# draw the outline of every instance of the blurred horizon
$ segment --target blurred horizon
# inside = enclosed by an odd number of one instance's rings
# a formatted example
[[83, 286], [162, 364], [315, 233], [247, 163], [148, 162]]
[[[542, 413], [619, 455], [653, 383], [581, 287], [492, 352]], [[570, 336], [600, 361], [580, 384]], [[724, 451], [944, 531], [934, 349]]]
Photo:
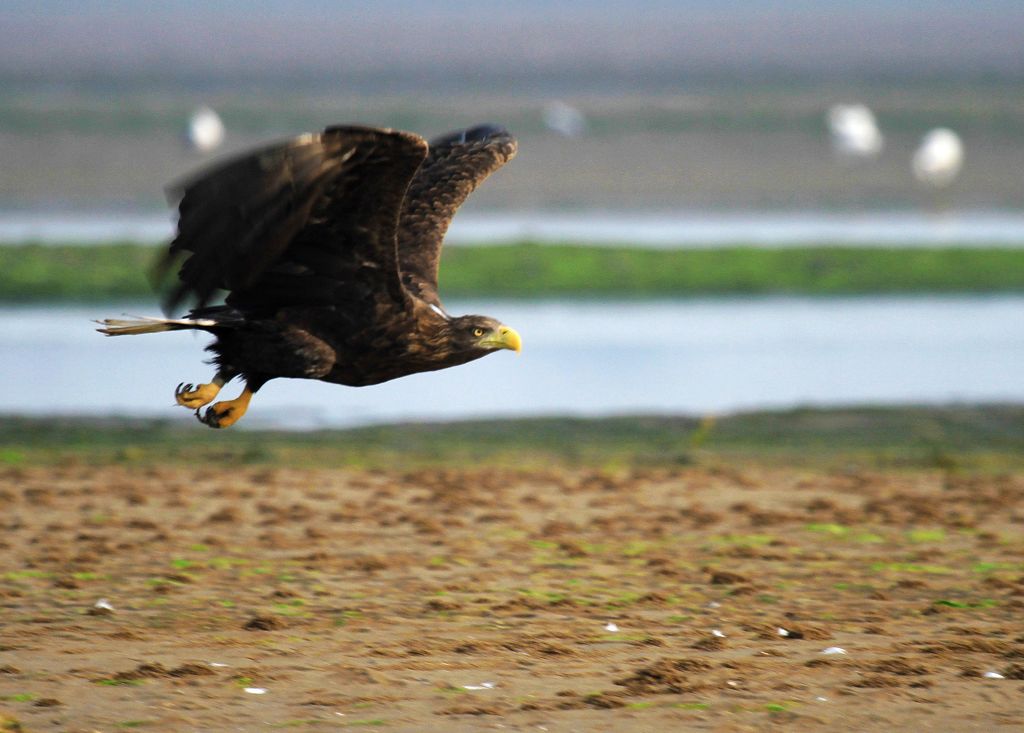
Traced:
[[[704, 0], [673, 2], [516, 3], [390, 0], [378, 3], [271, 0], [254, 9], [236, 0], [211, 3], [175, 0], [156, 6], [89, 0], [70, 6], [53, 0], [9, 0], [0, 14], [0, 211], [160, 211], [166, 185], [224, 155], [331, 124], [356, 123], [409, 129], [428, 137], [484, 121], [506, 125], [520, 140], [520, 157], [468, 200], [468, 211], [1017, 211], [1024, 205], [1024, 3], [993, 0], [968, 5], [942, 0], [827, 2], [757, 0], [725, 4]], [[831, 147], [825, 117], [830, 105], [861, 102], [873, 109], [886, 145], [873, 159], [842, 160]], [[916, 182], [909, 161], [926, 131], [949, 126], [965, 141], [965, 167], [954, 184], [938, 192]], [[215, 108], [227, 128], [223, 144], [210, 155], [197, 154], [182, 142], [190, 114], [202, 104]], [[570, 129], [555, 129], [548, 117], [554, 103], [568, 110]]]
[[377, 3], [271, 0], [256, 8], [236, 0], [207, 3], [194, 0], [172, 0], [158, 5], [86, 0], [70, 6], [56, 0], [8, 0], [0, 11], [0, 74], [7, 83], [105, 83], [207, 87], [238, 83], [328, 85], [338, 90], [384, 93], [447, 87], [493, 89], [495, 84], [512, 85], [511, 91], [545, 89], [557, 93], [618, 89], [659, 92], [688, 85], [773, 81], [1020, 80], [1024, 74], [1024, 4], [1007, 0], [985, 0], [968, 4], [939, 0], [832, 2], [761, 0], [727, 3], [699, 0], [624, 3], [611, 1], [550, 3], [524, 0], [514, 5], [490, 2], [386, 0]]

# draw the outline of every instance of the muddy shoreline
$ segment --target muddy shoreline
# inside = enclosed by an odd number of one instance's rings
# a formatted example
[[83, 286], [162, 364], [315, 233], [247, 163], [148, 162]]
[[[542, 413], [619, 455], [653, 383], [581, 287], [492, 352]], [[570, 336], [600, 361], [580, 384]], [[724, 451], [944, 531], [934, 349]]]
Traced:
[[377, 728], [396, 731], [555, 730], [905, 730], [930, 724], [953, 730], [1017, 730], [1024, 722], [1024, 539], [1024, 473], [967, 474], [935, 469], [890, 470], [707, 466], [618, 469], [314, 469], [204, 465], [96, 466], [11, 466], [0, 470], [2, 533], [0, 708], [27, 730], [219, 730]]

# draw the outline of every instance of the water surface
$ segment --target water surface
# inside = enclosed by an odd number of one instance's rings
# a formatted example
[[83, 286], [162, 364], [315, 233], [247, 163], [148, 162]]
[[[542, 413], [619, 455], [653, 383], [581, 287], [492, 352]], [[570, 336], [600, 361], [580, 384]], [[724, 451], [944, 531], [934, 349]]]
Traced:
[[[808, 405], [1024, 401], [1024, 296], [702, 299], [652, 302], [449, 302], [451, 312], [486, 312], [516, 327], [524, 337], [523, 355], [502, 352], [464, 366], [358, 389], [301, 380], [274, 380], [261, 390], [246, 421], [250, 425], [297, 427], [340, 426], [397, 420], [566, 414], [592, 416], [627, 413], [704, 413]], [[154, 313], [150, 305], [0, 307], [0, 413], [138, 415], [191, 419], [184, 409], [174, 406], [172, 392], [177, 383], [208, 380], [213, 371], [203, 363], [207, 335], [181, 332], [109, 339], [94, 332], [90, 319], [126, 313]]]
[[[685, 211], [670, 212], [558, 211], [481, 213], [465, 212], [456, 217], [446, 239], [449, 244], [481, 244], [514, 242], [527, 240], [545, 243], [575, 243], [663, 248], [682, 247], [715, 247], [739, 244], [763, 247], [784, 247], [818, 245], [899, 246], [905, 247], [982, 246], [1024, 246], [1024, 213], [1012, 211], [965, 211], [941, 213], [921, 211], [866, 212], [857, 213], [740, 211], [729, 213]], [[128, 241], [154, 243], [170, 240], [174, 228], [172, 212], [108, 212], [0, 211], [0, 244], [30, 241], [89, 243]]]

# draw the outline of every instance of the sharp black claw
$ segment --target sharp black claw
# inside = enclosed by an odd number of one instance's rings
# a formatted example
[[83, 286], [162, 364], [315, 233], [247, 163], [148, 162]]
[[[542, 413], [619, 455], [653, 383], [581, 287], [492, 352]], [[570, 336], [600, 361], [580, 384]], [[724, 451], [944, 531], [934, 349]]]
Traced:
[[216, 414], [212, 406], [206, 409], [205, 413], [201, 414], [199, 409], [197, 409], [195, 414], [198, 420], [204, 424], [212, 428], [220, 428], [220, 415]]

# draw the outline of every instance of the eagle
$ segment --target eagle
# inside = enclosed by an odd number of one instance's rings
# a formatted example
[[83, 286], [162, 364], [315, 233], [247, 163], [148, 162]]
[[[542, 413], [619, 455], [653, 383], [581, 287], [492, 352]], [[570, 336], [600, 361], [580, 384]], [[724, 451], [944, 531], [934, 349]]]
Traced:
[[[177, 232], [155, 269], [165, 286], [164, 313], [170, 314], [187, 302], [192, 307], [185, 317], [104, 319], [99, 332], [112, 336], [180, 330], [207, 331], [215, 340], [207, 347], [217, 371], [208, 384], [179, 384], [174, 393], [177, 404], [194, 411], [199, 420], [212, 428], [230, 427], [244, 415], [254, 394], [271, 379], [283, 377], [311, 379], [357, 387], [463, 364], [503, 349], [521, 352], [520, 334], [497, 320], [481, 315], [450, 315], [438, 295], [438, 270], [444, 236], [457, 209], [481, 182], [516, 155], [517, 140], [501, 126], [485, 124], [447, 134], [429, 142], [417, 134], [391, 129], [348, 125], [331, 127], [242, 154], [184, 181], [168, 191], [178, 205]], [[238, 377], [245, 385], [237, 398], [214, 402], [224, 385]]]

